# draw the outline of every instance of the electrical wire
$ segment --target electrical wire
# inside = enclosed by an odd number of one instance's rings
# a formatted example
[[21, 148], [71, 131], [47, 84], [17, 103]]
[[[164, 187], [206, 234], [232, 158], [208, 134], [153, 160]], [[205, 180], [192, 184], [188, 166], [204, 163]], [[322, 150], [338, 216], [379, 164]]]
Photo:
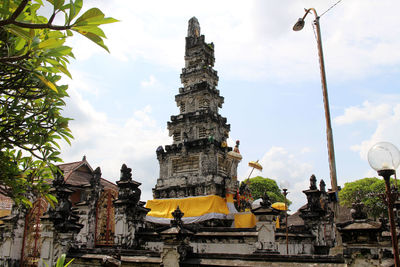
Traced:
[[318, 17], [321, 17], [329, 11], [343, 0], [340, 0], [337, 2], [329, 8]]

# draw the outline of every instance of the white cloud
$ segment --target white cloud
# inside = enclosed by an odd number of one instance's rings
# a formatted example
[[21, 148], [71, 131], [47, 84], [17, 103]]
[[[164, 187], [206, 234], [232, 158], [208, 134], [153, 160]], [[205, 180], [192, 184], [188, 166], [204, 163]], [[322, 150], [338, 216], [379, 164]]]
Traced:
[[[400, 148], [400, 104], [398, 104], [399, 95], [391, 95], [389, 96], [381, 96], [377, 103], [365, 101], [362, 105], [349, 107], [344, 110], [344, 114], [337, 117], [334, 120], [337, 125], [351, 125], [359, 122], [357, 129], [364, 129], [365, 127], [362, 123], [372, 124], [374, 128], [372, 135], [363, 138], [359, 143], [351, 145], [350, 149], [359, 153], [361, 159], [366, 161], [368, 152], [371, 147], [378, 142], [384, 141], [392, 143], [396, 146]], [[365, 172], [364, 176], [369, 177], [376, 176], [376, 173], [368, 168]], [[362, 135], [357, 130], [357, 136]]]
[[[149, 2], [126, 0], [115, 2], [93, 2], [105, 11], [107, 16], [112, 16], [122, 21], [103, 26], [108, 37], [106, 43], [110, 48], [112, 56], [124, 61], [142, 59], [163, 66], [179, 70], [183, 65], [184, 37], [186, 33], [187, 22], [191, 16], [197, 16], [207, 41], [216, 43], [217, 67], [224, 72], [224, 77], [248, 80], [258, 79], [285, 82], [296, 82], [302, 80], [319, 79], [319, 70], [315, 38], [311, 25], [313, 14], [308, 15], [306, 27], [300, 32], [292, 32], [292, 26], [304, 13], [303, 7], [315, 7], [320, 14], [337, 1], [327, 1], [307, 0], [282, 3], [278, 1], [260, 1], [249, 2], [244, 5], [242, 1], [203, 1], [201, 5], [176, 0]], [[329, 78], [342, 79], [350, 79], [375, 73], [384, 65], [400, 64], [400, 54], [396, 52], [400, 44], [400, 21], [394, 12], [400, 8], [400, 2], [387, 0], [375, 1], [354, 0], [342, 2], [321, 18], [321, 23], [327, 71]], [[102, 49], [89, 44], [85, 38], [77, 38], [72, 41], [79, 50], [74, 51], [79, 59], [88, 58], [97, 53]]]
[[83, 99], [79, 91], [80, 89], [75, 83], [69, 87], [70, 98], [67, 100], [67, 104], [64, 115], [68, 117], [72, 117], [75, 119], [69, 124], [75, 138], [69, 147], [66, 143], [62, 147], [62, 157], [65, 163], [80, 160], [84, 154], [93, 168], [100, 166], [104, 177], [112, 181], [118, 180], [120, 167], [124, 162], [133, 169], [133, 178], [143, 183], [142, 187], [143, 193], [142, 200], [152, 199], [151, 189], [155, 184], [158, 177], [155, 150], [160, 144], [167, 144], [171, 142], [166, 129], [158, 125], [155, 120], [151, 117], [151, 107], [147, 106], [140, 110], [133, 111], [131, 117], [122, 124], [118, 124], [105, 114], [95, 109], [90, 102]]
[[359, 144], [351, 146], [351, 149], [355, 151], [359, 151], [362, 159], [367, 159], [367, 154], [369, 149], [376, 143], [382, 141], [392, 142], [395, 146], [400, 147], [400, 104], [396, 104], [398, 105], [393, 105], [389, 113], [384, 117], [382, 117], [378, 120], [376, 120], [377, 126], [375, 131], [369, 139], [363, 141]]
[[343, 115], [334, 118], [334, 122], [339, 125], [350, 124], [360, 121], [378, 121], [383, 119], [389, 116], [392, 111], [392, 105], [385, 103], [380, 104], [370, 103], [369, 101], [365, 101], [361, 106], [353, 106], [346, 108]]

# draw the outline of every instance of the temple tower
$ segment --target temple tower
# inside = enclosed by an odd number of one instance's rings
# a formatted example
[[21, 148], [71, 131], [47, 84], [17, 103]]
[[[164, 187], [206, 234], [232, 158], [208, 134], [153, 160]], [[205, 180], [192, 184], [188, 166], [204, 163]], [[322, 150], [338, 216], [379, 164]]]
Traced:
[[185, 65], [180, 76], [183, 87], [179, 89], [179, 93], [174, 98], [180, 110], [179, 115], [172, 116], [168, 124], [169, 135], [173, 137], [173, 145], [165, 145], [165, 150], [161, 145], [157, 150], [157, 156], [160, 166], [160, 175], [153, 190], [154, 198], [170, 198], [207, 195], [219, 195], [225, 197], [225, 194], [237, 188], [237, 170], [238, 160], [229, 157], [227, 153], [233, 149], [225, 145], [229, 134], [230, 126], [225, 118], [218, 113], [218, 109], [222, 107], [224, 99], [216, 88], [218, 84], [218, 74], [213, 68], [215, 60], [214, 55], [214, 43], [205, 43], [205, 36], [200, 34], [200, 26], [198, 20], [194, 17], [189, 20], [188, 33], [186, 38], [185, 57]]

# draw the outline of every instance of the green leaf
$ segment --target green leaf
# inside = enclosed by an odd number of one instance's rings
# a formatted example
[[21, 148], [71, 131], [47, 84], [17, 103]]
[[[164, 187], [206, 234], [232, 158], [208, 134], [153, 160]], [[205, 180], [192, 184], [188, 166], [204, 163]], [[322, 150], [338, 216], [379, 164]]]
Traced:
[[47, 51], [46, 55], [50, 57], [52, 56], [57, 57], [69, 55], [71, 55], [72, 48], [67, 46], [61, 46], [59, 47], [53, 48]]
[[35, 0], [35, 2], [41, 5], [42, 7], [43, 5], [43, 4], [42, 0]]
[[27, 40], [31, 40], [31, 31], [26, 29], [24, 29], [14, 25], [8, 25], [3, 27], [10, 32], [16, 35], [17, 36], [21, 37]]
[[70, 5], [71, 5], [69, 18], [69, 22], [71, 22], [79, 13], [83, 5], [83, 0], [76, 0], [75, 3], [71, 0], [70, 1]]
[[77, 31], [82, 34], [84, 35], [85, 34], [88, 32], [92, 33], [101, 37], [106, 38], [105, 34], [104, 33], [99, 27], [91, 25], [87, 26], [82, 26], [72, 27], [73, 30]]
[[66, 256], [66, 254], [62, 254], [58, 259], [56, 265], [56, 267], [64, 267], [64, 263]]
[[64, 39], [59, 39], [49, 38], [39, 43], [38, 47], [39, 49], [48, 48], [46, 49], [58, 47], [62, 45], [65, 41]]
[[60, 9], [64, 4], [64, 0], [54, 0], [54, 9], [55, 11]]
[[98, 21], [104, 18], [104, 14], [102, 13], [100, 9], [96, 8], [92, 8], [88, 10], [85, 13], [77, 19], [73, 25], [78, 26], [79, 26], [79, 23], [82, 23], [90, 21]]
[[75, 259], [71, 259], [64, 267], [66, 267], [70, 265], [74, 260]]
[[101, 22], [101, 24], [106, 24], [118, 22], [120, 21], [111, 17], [107, 17], [109, 18], [104, 18]]
[[107, 47], [104, 43], [102, 39], [98, 35], [89, 32], [85, 33], [80, 33], [103, 48], [108, 52], [109, 52], [108, 48]]
[[44, 77], [38, 74], [35, 74], [47, 87], [56, 92], [58, 92], [58, 91], [56, 87], [52, 82], [48, 80]]
[[21, 197], [21, 202], [26, 206], [30, 206], [28, 207], [32, 208], [32, 202], [27, 199], [28, 198], [23, 197], [22, 199]]
[[26, 42], [27, 41], [23, 38], [18, 38], [17, 42], [16, 40], [15, 48], [16, 50], [20, 50], [25, 46]]

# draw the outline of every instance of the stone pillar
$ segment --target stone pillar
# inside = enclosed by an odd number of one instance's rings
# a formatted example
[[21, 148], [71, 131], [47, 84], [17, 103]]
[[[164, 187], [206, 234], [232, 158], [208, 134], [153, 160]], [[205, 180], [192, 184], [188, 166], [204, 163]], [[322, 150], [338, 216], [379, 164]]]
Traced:
[[80, 220], [76, 210], [72, 208], [72, 204], [69, 198], [73, 191], [67, 188], [62, 174], [57, 174], [53, 182], [54, 194], [56, 195], [58, 202], [55, 208], [51, 208], [41, 219], [42, 223], [43, 246], [42, 247], [41, 262], [46, 261], [51, 266], [55, 265], [57, 258], [61, 256], [63, 253], [67, 253], [71, 247], [77, 247], [76, 238], [83, 225], [77, 222]]
[[160, 233], [163, 244], [163, 248], [161, 256], [163, 265], [165, 267], [173, 267], [180, 266], [180, 263], [186, 259], [187, 255], [191, 253], [193, 250], [189, 244], [190, 238], [194, 233], [184, 227], [182, 219], [184, 213], [182, 213], [178, 206], [176, 210], [172, 214], [174, 218], [171, 222], [171, 226], [169, 229], [165, 230]]
[[300, 216], [304, 221], [306, 227], [315, 238], [314, 242], [313, 242], [315, 253], [320, 254], [329, 254], [329, 248], [333, 246], [333, 242], [335, 238], [335, 228], [333, 220], [333, 213], [328, 206], [329, 199], [325, 189], [325, 183], [321, 179], [320, 185], [320, 189], [319, 191], [316, 184], [317, 180], [314, 174], [310, 178], [310, 188], [302, 192], [307, 195], [307, 205], [303, 208], [300, 209]]
[[150, 210], [144, 207], [144, 202], [140, 202], [141, 191], [138, 187], [142, 184], [133, 180], [132, 179], [131, 169], [124, 164], [121, 166], [121, 176], [117, 184], [119, 188], [118, 199], [114, 201], [115, 213], [115, 234], [114, 245], [120, 248], [134, 248], [139, 244], [135, 237], [135, 233], [139, 228], [144, 226], [144, 220], [146, 215]]
[[89, 185], [85, 186], [84, 193], [86, 197], [82, 202], [76, 204], [77, 212], [79, 216], [79, 223], [83, 225], [83, 227], [77, 236], [77, 240], [78, 246], [83, 247], [90, 248], [94, 248], [95, 244], [96, 211], [98, 199], [99, 199], [102, 189], [100, 181], [102, 173], [100, 167], [96, 167]]
[[41, 251], [40, 257], [41, 256], [40, 262], [39, 266], [44, 266], [44, 263], [48, 263], [50, 267], [50, 263], [54, 262], [54, 256], [53, 252], [54, 246], [54, 242], [57, 242], [54, 235], [55, 235], [55, 230], [53, 222], [52, 222], [47, 218], [43, 218], [41, 221], [41, 240], [42, 244]]
[[25, 223], [26, 209], [24, 208], [19, 209], [13, 208], [12, 214], [2, 219], [3, 223], [0, 235], [0, 266], [11, 267], [18, 266], [20, 265], [23, 243]]
[[279, 254], [278, 245], [275, 241], [275, 232], [276, 228], [275, 223], [276, 217], [279, 213], [279, 211], [271, 207], [271, 203], [267, 194], [265, 193], [263, 200], [260, 204], [260, 207], [251, 210], [256, 217], [257, 221], [256, 225], [256, 229], [258, 233], [258, 240], [255, 244], [256, 248], [256, 253]]

